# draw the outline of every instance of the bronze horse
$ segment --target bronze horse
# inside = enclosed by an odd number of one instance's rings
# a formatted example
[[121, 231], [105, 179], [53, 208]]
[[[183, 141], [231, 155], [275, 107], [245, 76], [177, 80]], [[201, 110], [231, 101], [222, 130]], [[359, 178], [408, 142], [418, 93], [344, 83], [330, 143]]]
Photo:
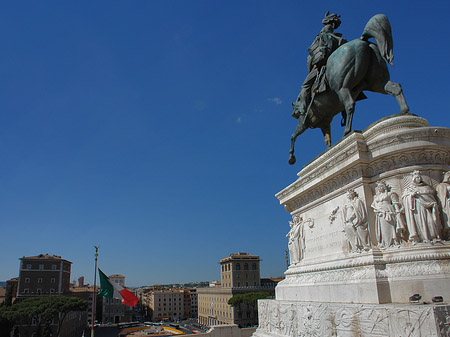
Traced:
[[[312, 100], [306, 114], [299, 116], [298, 103], [293, 104], [294, 111], [293, 115], [299, 120], [295, 131], [291, 137], [289, 164], [294, 164], [296, 160], [294, 154], [294, 144], [298, 136], [309, 128], [321, 128], [327, 147], [331, 147], [330, 125], [334, 116], [341, 112], [345, 126], [344, 136], [348, 134], [351, 130], [353, 116], [356, 100], [365, 98], [363, 90], [392, 95], [396, 98], [402, 113], [407, 113], [409, 109], [404, 97], [400, 84], [391, 82], [386, 62], [393, 64], [393, 46], [390, 23], [385, 15], [379, 14], [372, 17], [368, 22], [361, 37], [344, 44], [331, 54], [326, 63], [325, 77], [328, 84], [328, 89], [320, 93], [313, 94]], [[374, 38], [377, 44], [369, 42], [368, 38]]]

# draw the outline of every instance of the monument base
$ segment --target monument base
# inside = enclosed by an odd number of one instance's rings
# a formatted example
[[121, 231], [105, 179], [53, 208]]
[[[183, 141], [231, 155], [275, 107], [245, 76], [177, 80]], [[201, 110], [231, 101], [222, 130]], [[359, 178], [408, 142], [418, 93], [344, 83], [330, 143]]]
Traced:
[[422, 304], [412, 305], [392, 304], [379, 305], [369, 304], [328, 303], [269, 300], [260, 300], [258, 304], [259, 320], [259, 327], [253, 335], [255, 337], [278, 337], [282, 336], [297, 337], [323, 337], [328, 336], [351, 337], [357, 336], [372, 337], [389, 337], [406, 336], [441, 337], [450, 336], [450, 305]]
[[[275, 196], [293, 217], [288, 235], [290, 262], [285, 279], [276, 286], [276, 300], [259, 301], [259, 327], [253, 336], [448, 336], [450, 332], [450, 305], [426, 304], [443, 298], [446, 303], [450, 300], [450, 220], [450, 128], [430, 127], [425, 119], [409, 114], [389, 116], [379, 121], [362, 132], [355, 131], [306, 165], [298, 174], [298, 179]], [[411, 300], [422, 304], [410, 304]]]

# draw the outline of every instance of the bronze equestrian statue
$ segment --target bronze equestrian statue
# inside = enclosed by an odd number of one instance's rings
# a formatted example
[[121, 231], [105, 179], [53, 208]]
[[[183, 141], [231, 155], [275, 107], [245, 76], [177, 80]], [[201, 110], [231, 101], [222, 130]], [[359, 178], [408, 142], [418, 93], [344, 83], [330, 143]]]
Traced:
[[[393, 64], [393, 44], [390, 24], [386, 16], [382, 14], [375, 15], [367, 23], [361, 38], [346, 42], [340, 34], [334, 33], [334, 29], [338, 28], [341, 22], [338, 14], [331, 14], [327, 12], [322, 22], [324, 26], [309, 48], [308, 65], [309, 73], [304, 82], [297, 100], [293, 105], [293, 117], [298, 119], [297, 127], [291, 138], [289, 164], [294, 164], [296, 160], [294, 154], [294, 144], [298, 136], [309, 128], [321, 128], [327, 147], [331, 147], [330, 125], [334, 116], [341, 112], [343, 118], [342, 125], [345, 125], [344, 137], [351, 131], [353, 115], [356, 101], [367, 98], [362, 91], [369, 91], [392, 95], [396, 98], [402, 113], [406, 113], [410, 110], [406, 103], [400, 84], [391, 82], [386, 62]], [[377, 44], [368, 41], [369, 38], [374, 38]]]

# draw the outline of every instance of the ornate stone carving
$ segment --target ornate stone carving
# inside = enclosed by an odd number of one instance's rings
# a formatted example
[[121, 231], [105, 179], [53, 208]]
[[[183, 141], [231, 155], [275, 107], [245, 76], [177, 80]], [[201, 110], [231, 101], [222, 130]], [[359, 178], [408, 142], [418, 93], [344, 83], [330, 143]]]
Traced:
[[339, 206], [334, 209], [333, 210], [330, 215], [329, 217], [330, 225], [336, 220], [337, 214], [339, 210]]
[[374, 200], [371, 206], [373, 208], [376, 218], [375, 229], [378, 245], [379, 247], [383, 248], [399, 244], [401, 239], [406, 233], [406, 224], [404, 218], [404, 209], [400, 202], [397, 194], [390, 191], [390, 187], [383, 181], [379, 181], [377, 184]]
[[450, 225], [450, 171], [446, 171], [444, 175], [442, 182], [436, 186], [436, 190], [440, 206], [441, 206], [441, 210], [443, 229], [443, 239], [450, 239], [450, 229], [449, 231]]
[[319, 272], [311, 272], [292, 275], [287, 276], [285, 280], [284, 279], [284, 284], [293, 284], [297, 285], [310, 284], [317, 284], [333, 282], [342, 282], [356, 280], [371, 279], [375, 279], [375, 271], [373, 267], [369, 266], [364, 266], [366, 267], [362, 267], [343, 269], [338, 269]]
[[[269, 326], [263, 321], [266, 315], [259, 310], [259, 327], [253, 335], [259, 337], [279, 336], [294, 337], [309, 337], [314, 336], [318, 337], [329, 336], [352, 337], [357, 335], [371, 337], [414, 336], [441, 337], [448, 336], [450, 331], [450, 306], [446, 305], [433, 306], [391, 305], [349, 304], [325, 303], [283, 301], [280, 307], [282, 321]], [[278, 302], [273, 300], [259, 300], [259, 306], [264, 302]], [[270, 307], [276, 307], [271, 303]]]
[[302, 260], [304, 256], [305, 242], [304, 222], [302, 217], [298, 215], [293, 217], [293, 221], [289, 221], [290, 226], [290, 230], [286, 236], [288, 239], [288, 244], [290, 260], [290, 264], [294, 265], [298, 263]]
[[440, 217], [437, 200], [434, 196], [434, 192], [431, 186], [427, 185], [423, 180], [420, 171], [415, 170], [411, 175], [411, 184], [403, 191], [403, 198], [405, 209], [405, 213], [409, 236], [410, 241], [417, 242], [426, 242], [441, 239], [441, 230], [442, 230]]
[[359, 198], [357, 193], [352, 189], [347, 190], [347, 203], [342, 207], [342, 212], [344, 223], [344, 231], [350, 246], [350, 250], [354, 252], [356, 251], [369, 250], [370, 248], [369, 235], [368, 228], [367, 211], [363, 201]]

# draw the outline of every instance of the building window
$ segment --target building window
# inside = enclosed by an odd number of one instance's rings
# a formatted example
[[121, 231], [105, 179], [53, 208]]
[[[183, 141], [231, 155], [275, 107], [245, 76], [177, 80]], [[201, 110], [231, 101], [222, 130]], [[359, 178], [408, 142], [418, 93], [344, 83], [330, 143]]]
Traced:
[[248, 265], [246, 262], [244, 265], [244, 270], [248, 270]]
[[246, 284], [247, 287], [249, 285], [247, 281]]
[[51, 268], [52, 270], [56, 270], [57, 268], [57, 266], [53, 264]]
[[248, 279], [248, 274], [245, 274], [245, 278]]
[[237, 286], [240, 287], [240, 282], [237, 282]]
[[237, 263], [236, 266], [236, 270], [240, 270], [241, 268], [240, 263]]
[[27, 264], [27, 269], [30, 270], [31, 270], [31, 264]]
[[25, 294], [29, 294], [29, 289], [27, 288], [25, 288], [23, 292]]
[[256, 263], [253, 263], [252, 266], [252, 270], [257, 270], [257, 266]]
[[44, 270], [44, 265], [42, 264], [39, 265], [39, 270]]
[[256, 286], [257, 285], [255, 281], [253, 285]]
[[54, 294], [55, 293], [55, 289], [50, 289], [50, 294]]
[[237, 277], [239, 280], [240, 276], [240, 273], [237, 273], [236, 275], [236, 279]]
[[25, 283], [30, 283], [30, 278], [25, 278]]
[[37, 294], [40, 295], [42, 294], [42, 289], [38, 288], [40, 289], [37, 289]]
[[42, 284], [43, 283], [43, 279], [42, 278], [38, 278], [37, 282], [38, 280], [37, 284], [38, 283]]
[[55, 278], [51, 278], [51, 283], [56, 283], [56, 279]]

